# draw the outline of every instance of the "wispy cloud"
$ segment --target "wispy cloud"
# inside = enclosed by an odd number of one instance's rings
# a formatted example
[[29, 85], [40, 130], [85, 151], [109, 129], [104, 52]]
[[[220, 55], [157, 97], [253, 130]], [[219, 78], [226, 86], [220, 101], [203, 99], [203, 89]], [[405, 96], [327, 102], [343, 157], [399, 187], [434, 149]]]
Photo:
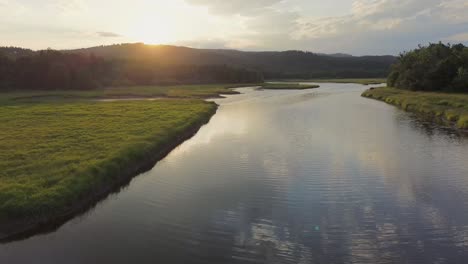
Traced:
[[54, 47], [64, 48], [88, 45], [97, 45], [118, 42], [181, 43], [198, 47], [247, 49], [252, 50], [271, 50], [300, 49], [328, 53], [341, 52], [355, 54], [394, 54], [413, 48], [418, 44], [424, 44], [441, 40], [468, 42], [465, 35], [468, 30], [468, 0], [330, 0], [324, 1], [298, 0], [153, 0], [136, 0], [132, 1], [116, 0], [45, 0], [41, 1], [23, 0], [0, 0], [0, 32], [2, 36], [2, 42], [33, 48]]
[[457, 34], [448, 37], [444, 40], [446, 41], [453, 42], [468, 42], [468, 32], [463, 33]]
[[224, 15], [229, 14], [252, 14], [256, 13], [260, 10], [262, 10], [284, 1], [285, 0], [254, 0], [256, 1], [248, 0], [234, 0], [229, 1], [221, 0], [187, 0], [185, 1], [191, 4], [198, 5], [207, 6], [213, 14], [220, 14]]
[[[347, 52], [357, 54], [370, 54], [374, 53], [395, 54], [413, 48], [418, 44], [423, 44], [456, 37], [461, 41], [466, 41], [461, 34], [465, 32], [468, 28], [468, 0], [353, 0], [348, 14], [324, 17], [312, 17], [297, 8], [297, 4], [307, 5], [307, 1], [289, 0], [282, 0], [244, 1], [186, 0], [193, 3], [207, 6], [212, 12], [221, 16], [225, 13], [236, 14], [244, 18], [245, 33], [232, 38], [231, 42], [242, 43], [250, 43], [248, 48], [263, 49], [294, 48], [325, 52]], [[296, 8], [285, 8], [287, 3], [296, 3]], [[345, 0], [330, 0], [335, 1], [338, 5]], [[249, 8], [253, 8], [255, 12], [244, 11]], [[255, 39], [254, 46], [248, 39]], [[277, 9], [279, 3], [283, 7]], [[241, 46], [237, 48], [246, 48]]]
[[96, 32], [98, 36], [103, 37], [107, 37], [111, 38], [122, 37], [121, 35], [113, 32], [99, 31], [100, 32]]

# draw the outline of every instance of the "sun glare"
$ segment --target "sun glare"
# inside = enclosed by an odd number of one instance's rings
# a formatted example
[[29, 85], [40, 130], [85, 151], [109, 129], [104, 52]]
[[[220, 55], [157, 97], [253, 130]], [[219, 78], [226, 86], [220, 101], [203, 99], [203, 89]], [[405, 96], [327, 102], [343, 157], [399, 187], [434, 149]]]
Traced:
[[174, 33], [173, 25], [170, 24], [169, 21], [165, 21], [164, 17], [151, 16], [147, 16], [139, 19], [133, 23], [129, 29], [127, 36], [134, 40], [139, 42], [143, 42], [149, 44], [162, 44], [174, 42], [177, 38]]

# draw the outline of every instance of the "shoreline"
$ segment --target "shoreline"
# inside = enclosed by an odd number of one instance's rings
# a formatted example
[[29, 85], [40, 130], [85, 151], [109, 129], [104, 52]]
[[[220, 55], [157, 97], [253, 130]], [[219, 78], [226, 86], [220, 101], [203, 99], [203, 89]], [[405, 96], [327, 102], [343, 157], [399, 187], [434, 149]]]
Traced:
[[[428, 92], [415, 92], [402, 90], [398, 90], [394, 88], [383, 87], [383, 88], [372, 88], [363, 92], [361, 96], [367, 98], [377, 100], [397, 107], [402, 110], [416, 114], [421, 117], [435, 122], [441, 125], [446, 125], [462, 132], [468, 132], [468, 114], [460, 105], [454, 106], [451, 105], [452, 96], [457, 96], [457, 94], [434, 93]], [[452, 104], [459, 104], [458, 102]]]
[[274, 79], [264, 81], [266, 82], [292, 82], [305, 83], [303, 82], [310, 83], [329, 83], [348, 84], [352, 84], [371, 85], [375, 85], [382, 84], [387, 82], [386, 78], [314, 78], [310, 79]]
[[115, 180], [110, 183], [97, 186], [95, 190], [84, 199], [78, 201], [69, 207], [55, 214], [36, 218], [24, 219], [5, 220], [0, 222], [0, 243], [6, 243], [25, 239], [36, 234], [46, 233], [55, 230], [64, 224], [69, 220], [86, 212], [91, 209], [104, 199], [113, 193], [118, 191], [123, 187], [130, 183], [132, 179], [144, 172], [148, 171], [180, 145], [195, 135], [203, 126], [207, 124], [216, 113], [219, 105], [215, 104], [216, 106], [208, 114], [203, 116], [189, 127], [178, 135], [174, 136], [173, 140], [160, 148], [155, 149], [142, 160], [134, 164], [130, 164], [126, 165], [124, 170], [120, 171]]
[[289, 83], [267, 83], [258, 88], [258, 89], [263, 90], [304, 90], [320, 88], [320, 85], [313, 84], [307, 85], [309, 84]]
[[[126, 95], [118, 95], [96, 96], [92, 97], [70, 96], [65, 96], [61, 97], [55, 95], [36, 95], [20, 97], [13, 98], [12, 101], [19, 102], [34, 102], [34, 100], [39, 100], [41, 103], [48, 99], [55, 99], [58, 97], [62, 100], [79, 101], [91, 101], [100, 102], [123, 101], [142, 101], [146, 100], [150, 101], [159, 100], [165, 100], [194, 99], [198, 99], [202, 100], [211, 99], [218, 99], [225, 98], [225, 95], [235, 95], [240, 93], [233, 90], [231, 91], [221, 93], [214, 95], [183, 97], [163, 95], [156, 96], [148, 95], [134, 95], [130, 94]], [[241, 88], [240, 86], [235, 88]], [[228, 88], [231, 89], [236, 89], [234, 88]]]

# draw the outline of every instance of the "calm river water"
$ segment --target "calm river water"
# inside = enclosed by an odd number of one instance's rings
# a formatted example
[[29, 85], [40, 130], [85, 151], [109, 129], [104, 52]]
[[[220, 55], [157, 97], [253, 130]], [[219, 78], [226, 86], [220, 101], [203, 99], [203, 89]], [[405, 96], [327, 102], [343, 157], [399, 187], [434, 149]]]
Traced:
[[137, 177], [125, 188], [101, 202], [87, 213], [68, 222], [52, 233], [37, 235], [21, 241], [0, 244], [0, 263], [276, 263], [468, 263], [468, 139], [450, 130], [420, 121], [412, 115], [380, 102], [359, 97], [367, 87], [353, 84], [322, 84], [322, 88], [302, 91], [259, 91], [247, 88], [240, 89], [244, 94], [216, 100], [221, 105], [217, 114], [197, 135], [180, 146], [151, 170]]

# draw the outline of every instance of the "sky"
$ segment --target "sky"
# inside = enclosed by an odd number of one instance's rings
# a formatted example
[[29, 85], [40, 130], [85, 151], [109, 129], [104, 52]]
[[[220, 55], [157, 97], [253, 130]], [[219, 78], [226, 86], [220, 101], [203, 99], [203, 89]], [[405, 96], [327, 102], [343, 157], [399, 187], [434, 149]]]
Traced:
[[223, 48], [245, 50], [304, 50], [323, 53], [347, 53], [355, 55], [396, 55], [401, 52], [416, 48], [418, 44], [425, 44], [438, 41], [468, 44], [468, 0], [267, 0], [85, 0], [0, 0], [0, 46], [16, 46], [34, 49], [69, 49], [118, 43], [139, 42], [150, 44], [168, 44], [204, 48]]

